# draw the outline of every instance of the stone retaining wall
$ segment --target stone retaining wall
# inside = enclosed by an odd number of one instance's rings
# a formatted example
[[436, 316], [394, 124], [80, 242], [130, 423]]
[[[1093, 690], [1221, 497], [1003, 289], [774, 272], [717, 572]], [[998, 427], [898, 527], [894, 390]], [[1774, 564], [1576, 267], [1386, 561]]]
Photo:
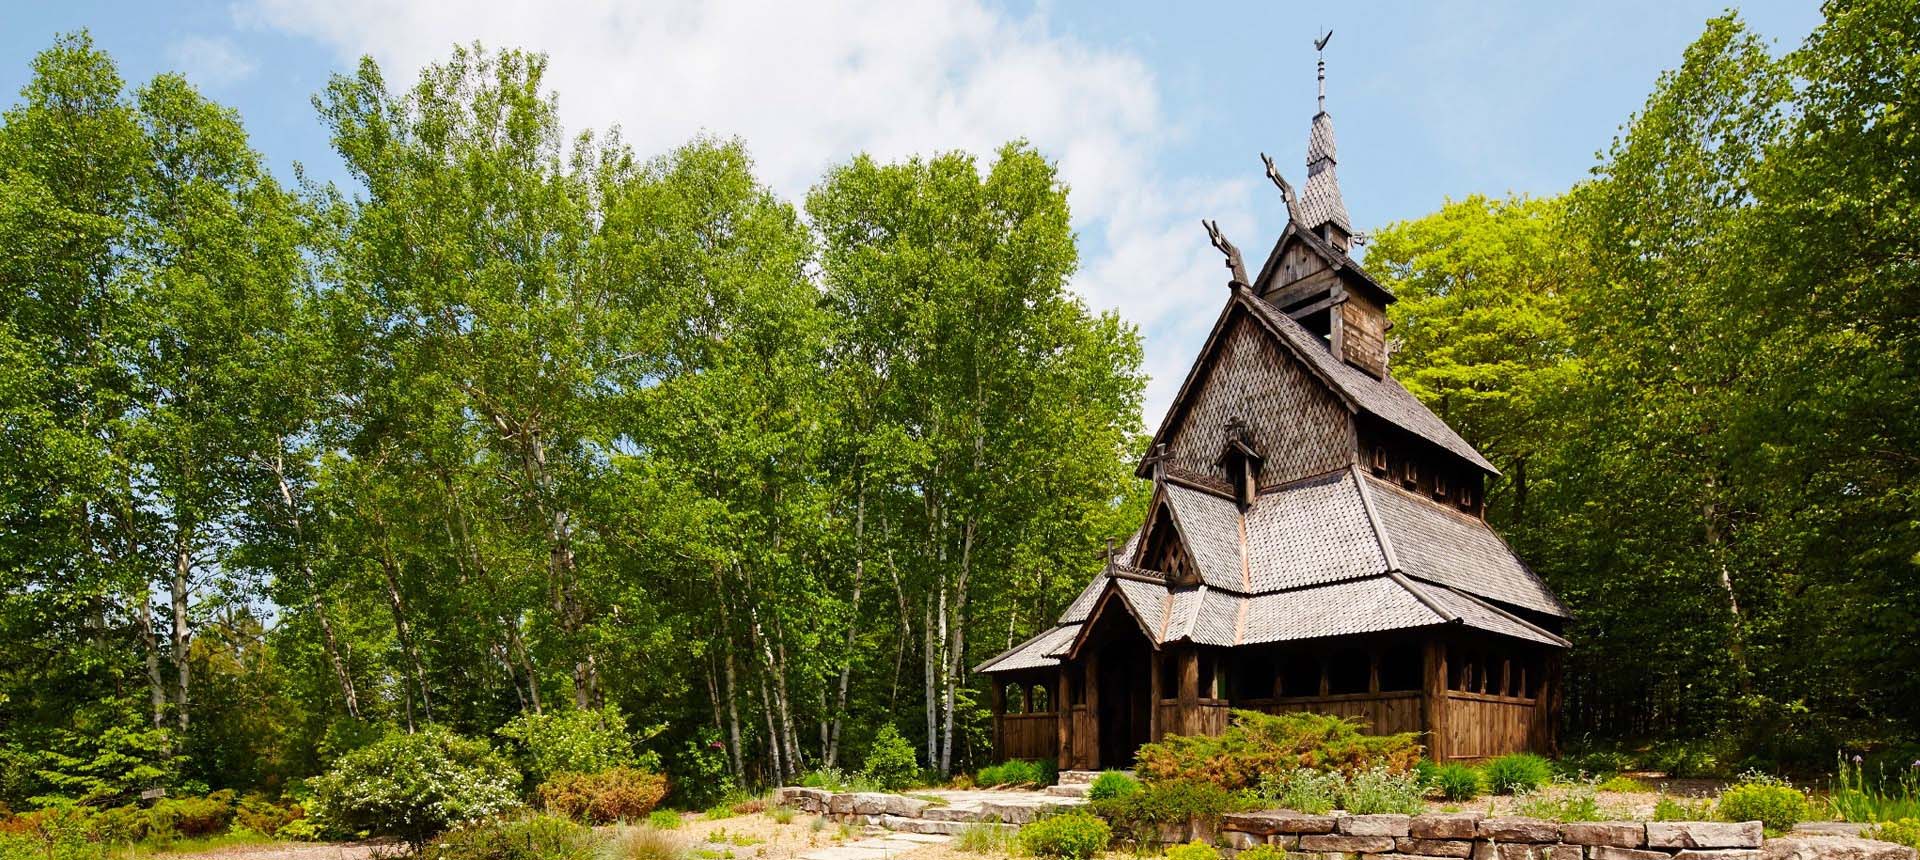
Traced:
[[1233, 853], [1264, 843], [1285, 847], [1291, 854], [1316, 855], [1319, 860], [1915, 860], [1914, 850], [1889, 843], [1833, 837], [1793, 837], [1765, 840], [1760, 822], [1612, 822], [1564, 823], [1537, 819], [1488, 817], [1478, 813], [1407, 815], [1311, 815], [1282, 810], [1225, 815], [1219, 827], [1219, 841]]

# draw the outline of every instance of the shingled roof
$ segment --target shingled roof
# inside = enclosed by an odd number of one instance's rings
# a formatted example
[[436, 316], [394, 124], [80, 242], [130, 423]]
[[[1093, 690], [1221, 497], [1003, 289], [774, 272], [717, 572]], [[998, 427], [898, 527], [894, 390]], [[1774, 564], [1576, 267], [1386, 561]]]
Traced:
[[[1072, 602], [1053, 628], [978, 666], [975, 671], [1000, 672], [1057, 665], [1072, 649], [1109, 590], [1157, 645], [1181, 641], [1228, 647], [1452, 624], [1555, 647], [1566, 647], [1566, 640], [1513, 612], [1513, 608], [1566, 618], [1566, 608], [1485, 523], [1363, 473], [1354, 466], [1262, 494], [1243, 513], [1231, 500], [1180, 484], [1162, 483], [1165, 500], [1196, 545], [1189, 546], [1200, 572], [1200, 584], [1181, 588], [1123, 562], [1112, 563]], [[1221, 536], [1240, 535], [1244, 523], [1246, 543], [1225, 547]]]

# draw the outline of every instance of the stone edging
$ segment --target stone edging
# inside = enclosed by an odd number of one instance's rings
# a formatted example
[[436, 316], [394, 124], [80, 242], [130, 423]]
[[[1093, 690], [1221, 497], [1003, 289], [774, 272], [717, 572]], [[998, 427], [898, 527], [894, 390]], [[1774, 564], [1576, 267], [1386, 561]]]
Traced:
[[1913, 849], [1888, 843], [1835, 837], [1764, 838], [1761, 822], [1649, 822], [1627, 821], [1566, 823], [1530, 818], [1488, 817], [1479, 813], [1408, 815], [1311, 815], [1286, 809], [1225, 815], [1219, 826], [1221, 842], [1234, 853], [1265, 843], [1285, 848], [1291, 853], [1317, 855], [1317, 860], [1917, 860]]

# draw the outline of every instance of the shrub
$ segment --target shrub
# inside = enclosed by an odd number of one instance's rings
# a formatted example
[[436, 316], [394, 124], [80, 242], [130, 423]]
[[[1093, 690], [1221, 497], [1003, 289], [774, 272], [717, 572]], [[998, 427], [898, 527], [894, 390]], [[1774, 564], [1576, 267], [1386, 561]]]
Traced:
[[703, 814], [706, 820], [720, 820], [732, 818], [736, 815], [733, 803], [724, 800], [708, 808]]
[[1688, 801], [1677, 799], [1662, 793], [1656, 802], [1652, 819], [1656, 821], [1693, 821], [1708, 820], [1714, 817], [1714, 805], [1711, 800], [1703, 799]]
[[1303, 768], [1340, 771], [1349, 775], [1381, 766], [1396, 772], [1412, 770], [1422, 754], [1414, 732], [1380, 737], [1362, 734], [1356, 721], [1309, 713], [1271, 715], [1237, 709], [1227, 729], [1218, 736], [1168, 736], [1159, 742], [1143, 745], [1138, 752], [1136, 770], [1145, 781], [1198, 780], [1212, 782], [1233, 791], [1255, 787], [1265, 775]]
[[1351, 814], [1382, 814], [1386, 813], [1415, 814], [1424, 811], [1423, 791], [1416, 774], [1410, 771], [1395, 773], [1383, 767], [1378, 767], [1353, 775], [1341, 793], [1342, 807]]
[[520, 774], [483, 740], [463, 738], [442, 727], [431, 726], [416, 734], [395, 734], [342, 756], [327, 773], [310, 781], [314, 813], [326, 824], [345, 831], [397, 836], [417, 846], [458, 822], [488, 817], [519, 806], [515, 790]]
[[1200, 840], [1195, 840], [1189, 843], [1170, 846], [1165, 850], [1165, 860], [1221, 860], [1218, 850], [1212, 845]]
[[968, 825], [958, 833], [953, 844], [957, 850], [970, 853], [997, 856], [1004, 856], [1011, 853], [1016, 841], [1013, 832], [1008, 828], [1000, 824], [991, 822], [981, 822]]
[[149, 823], [147, 836], [164, 839], [174, 837], [196, 838], [209, 836], [225, 831], [235, 815], [231, 792], [217, 792], [204, 797], [166, 798], [158, 801], [148, 811]]
[[1144, 845], [1156, 839], [1162, 827], [1173, 825], [1184, 826], [1194, 819], [1215, 822], [1226, 813], [1243, 811], [1263, 805], [1252, 793], [1236, 794], [1211, 783], [1187, 781], [1145, 783], [1139, 792], [1091, 802], [1088, 807], [1093, 813], [1111, 824], [1123, 837], [1137, 845]]
[[688, 741], [671, 762], [667, 772], [674, 792], [672, 796], [675, 806], [685, 809], [705, 808], [733, 792], [735, 788], [725, 746], [714, 729], [707, 728]]
[[678, 813], [671, 810], [657, 809], [648, 815], [646, 823], [650, 827], [661, 830], [673, 830], [679, 828], [682, 823], [682, 818]]
[[1086, 797], [1090, 800], [1100, 800], [1132, 794], [1140, 790], [1139, 782], [1123, 772], [1115, 771], [1105, 771], [1098, 775], [1089, 786]]
[[1433, 780], [1433, 784], [1444, 799], [1457, 802], [1473, 800], [1479, 796], [1482, 790], [1480, 773], [1472, 767], [1458, 763], [1449, 763], [1436, 769]]
[[1634, 768], [1635, 762], [1631, 755], [1617, 750], [1588, 750], [1580, 753], [1565, 755], [1554, 763], [1560, 774], [1570, 777], [1592, 777], [1604, 779]]
[[1339, 805], [1347, 781], [1339, 773], [1318, 771], [1305, 768], [1298, 768], [1279, 774], [1270, 774], [1262, 779], [1258, 794], [1284, 808], [1315, 815], [1324, 814]]
[[1646, 763], [1651, 769], [1664, 772], [1671, 776], [1684, 778], [1714, 776], [1722, 773], [1719, 756], [1714, 753], [1708, 743], [1703, 741], [1671, 741], [1656, 744], [1645, 757]]
[[1867, 838], [1900, 844], [1911, 848], [1920, 849], [1920, 819], [1904, 818], [1899, 820], [1883, 822], [1866, 832]]
[[883, 724], [876, 734], [865, 762], [864, 774], [868, 779], [887, 791], [895, 791], [913, 784], [919, 776], [918, 761], [914, 747], [890, 724]]
[[781, 805], [775, 806], [768, 810], [768, 817], [777, 824], [784, 825], [791, 823], [796, 814], [796, 810], [792, 806]]
[[[619, 767], [628, 767], [640, 764], [634, 752], [632, 740], [626, 729], [625, 719], [618, 709], [611, 705], [599, 710], [566, 710], [540, 714], [522, 713], [498, 730], [497, 734], [507, 739], [515, 761], [529, 783], [538, 785], [561, 773], [597, 773]], [[656, 761], [651, 770], [659, 769]]]
[[1236, 855], [1236, 860], [1287, 860], [1288, 854], [1284, 847], [1270, 843], [1260, 843], [1250, 848], [1239, 851]]
[[550, 811], [573, 820], [596, 824], [636, 820], [650, 813], [668, 791], [664, 775], [629, 767], [617, 767], [591, 774], [559, 772], [538, 787], [537, 795], [542, 805]]
[[277, 804], [259, 795], [249, 795], [241, 800], [234, 808], [233, 825], [268, 836], [277, 836], [280, 830], [288, 824], [305, 818], [305, 810], [299, 804]]
[[1494, 794], [1512, 794], [1536, 789], [1548, 783], [1552, 776], [1551, 764], [1540, 756], [1528, 753], [1514, 753], [1495, 758], [1487, 762], [1484, 769], [1488, 787]]
[[802, 775], [798, 783], [804, 787], [818, 788], [834, 792], [861, 792], [879, 789], [875, 785], [862, 775], [849, 774], [837, 768], [824, 767]]
[[274, 834], [275, 838], [286, 841], [319, 841], [324, 836], [324, 832], [314, 819], [302, 817], [289, 822], [281, 826]]
[[615, 846], [614, 856], [619, 860], [688, 860], [690, 853], [685, 842], [677, 836], [662, 829], [649, 827], [633, 829], [625, 834]]
[[1774, 780], [1754, 780], [1730, 787], [1720, 795], [1717, 805], [1718, 818], [1736, 822], [1759, 820], [1769, 835], [1777, 835], [1788, 831], [1806, 817], [1808, 802], [1804, 794], [1790, 785]]
[[1560, 792], [1534, 791], [1523, 792], [1517, 797], [1516, 810], [1520, 816], [1566, 822], [1601, 821], [1624, 816], [1611, 813], [1600, 806], [1594, 786], [1590, 782], [1571, 786]]
[[1058, 776], [1055, 763], [1042, 760], [1013, 759], [1003, 763], [982, 768], [976, 775], [976, 784], [983, 786], [1026, 785], [1052, 785]]
[[435, 838], [420, 854], [423, 860], [588, 860], [596, 855], [596, 842], [590, 830], [567, 820], [547, 815], [497, 818], [460, 825]]
[[1112, 838], [1108, 823], [1098, 817], [1083, 812], [1075, 811], [1042, 818], [1025, 826], [1019, 831], [1018, 840], [1021, 847], [1034, 856], [1066, 860], [1086, 860], [1106, 847]]

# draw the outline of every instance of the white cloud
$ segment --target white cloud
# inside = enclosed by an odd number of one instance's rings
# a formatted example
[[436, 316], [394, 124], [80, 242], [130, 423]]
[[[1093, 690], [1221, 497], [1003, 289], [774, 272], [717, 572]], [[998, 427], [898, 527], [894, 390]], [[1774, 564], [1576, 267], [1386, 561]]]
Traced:
[[246, 79], [256, 69], [256, 64], [231, 41], [225, 37], [190, 35], [174, 41], [167, 47], [167, 56], [174, 69], [184, 75], [193, 83], [204, 86], [224, 86]]
[[[1225, 273], [1197, 223], [1202, 216], [1250, 224], [1250, 182], [1211, 183], [1164, 175], [1157, 167], [1180, 125], [1163, 107], [1154, 75], [1138, 57], [1055, 34], [1041, 14], [1019, 19], [971, 0], [830, 0], [820, 3], [687, 2], [627, 3], [599, 0], [534, 4], [489, 0], [452, 4], [421, 0], [352, 0], [323, 4], [292, 0], [250, 0], [241, 17], [321, 41], [346, 61], [371, 54], [398, 84], [460, 42], [543, 51], [551, 57], [548, 76], [569, 127], [603, 129], [616, 125], [641, 152], [660, 152], [703, 132], [746, 139], [765, 180], [797, 202], [825, 168], [863, 150], [885, 160], [958, 148], [985, 155], [1010, 138], [1026, 138], [1058, 161], [1071, 192], [1084, 260], [1074, 286], [1096, 307], [1117, 309], [1146, 332], [1150, 387], [1145, 420], [1157, 423], [1224, 296]], [[1247, 234], [1240, 241], [1256, 266], [1266, 251]]]

